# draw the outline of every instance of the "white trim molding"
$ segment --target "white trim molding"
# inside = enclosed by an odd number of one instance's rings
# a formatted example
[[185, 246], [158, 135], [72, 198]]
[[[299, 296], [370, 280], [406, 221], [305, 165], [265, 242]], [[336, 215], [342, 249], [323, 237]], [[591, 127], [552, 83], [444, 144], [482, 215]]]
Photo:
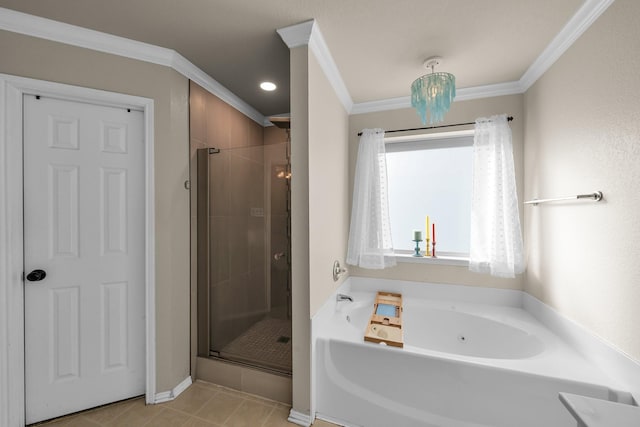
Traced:
[[[22, 199], [22, 148], [21, 137], [22, 133], [21, 108], [18, 112], [13, 106], [22, 101], [22, 96], [13, 86], [0, 75], [0, 426], [21, 426], [25, 424], [24, 403], [24, 346], [23, 297], [22, 276], [23, 272]], [[21, 138], [19, 146], [13, 142], [17, 138]], [[9, 125], [19, 119], [19, 126]]]
[[261, 125], [264, 123], [265, 117], [255, 109], [230, 91], [225, 87], [174, 50], [69, 24], [4, 8], [0, 8], [0, 29], [84, 48], [173, 68], [177, 72], [192, 80], [236, 109]]
[[[174, 50], [64, 23], [19, 12], [0, 7], [0, 29], [121, 56], [170, 67], [201, 86], [261, 125], [268, 124], [267, 118]], [[458, 89], [456, 101], [525, 93], [553, 64], [592, 24], [615, 0], [586, 0], [583, 4], [518, 81]], [[405, 108], [410, 108], [410, 96], [354, 103], [351, 97], [316, 21], [312, 20], [276, 30], [289, 49], [307, 44], [315, 56], [348, 114], [359, 114]]]
[[170, 66], [175, 70], [196, 83], [260, 125], [264, 124], [266, 117], [233, 93], [217, 81], [183, 57], [183, 56], [174, 51], [174, 59]]
[[145, 276], [145, 314], [145, 321], [146, 381], [146, 387], [145, 402], [149, 403], [156, 390], [156, 304], [155, 292], [156, 278], [155, 273], [156, 269], [155, 260], [156, 256], [155, 249], [155, 166], [154, 100], [143, 98], [139, 101], [144, 104], [145, 148]]
[[337, 95], [348, 114], [352, 111], [353, 102], [351, 97], [328, 47], [320, 30], [319, 26], [316, 22], [312, 30], [309, 47], [316, 57], [321, 67], [328, 79], [331, 83]]
[[275, 30], [280, 36], [289, 49], [309, 44], [315, 23], [314, 19], [279, 29]]
[[296, 411], [293, 409], [291, 409], [289, 414], [288, 421], [297, 425], [305, 427], [310, 427], [314, 420], [310, 415]]
[[[519, 81], [500, 83], [496, 84], [457, 89], [457, 93], [454, 101], [461, 101], [516, 94], [520, 94], [524, 92], [523, 87]], [[411, 108], [411, 101], [409, 95], [404, 97], [400, 97], [354, 104], [350, 114], [358, 114], [407, 108]]]
[[144, 116], [145, 140], [145, 275], [146, 397], [147, 402], [155, 401], [155, 253], [154, 228], [155, 208], [154, 177], [154, 103], [152, 99], [8, 75], [0, 74], [0, 170], [0, 426], [21, 427], [25, 422], [24, 371], [24, 330], [23, 229], [22, 125], [23, 121], [23, 94], [35, 94], [69, 100], [142, 110]]
[[351, 113], [354, 104], [351, 97], [321, 32], [319, 26], [315, 20], [311, 20], [302, 23], [276, 30], [283, 41], [290, 49], [308, 44], [310, 50], [314, 53], [319, 64], [332, 86], [336, 94], [343, 105], [347, 113]]
[[175, 51], [149, 44], [73, 25], [0, 7], [0, 28], [4, 30], [66, 44], [152, 63], [169, 67], [172, 62]]
[[464, 88], [457, 90], [455, 101], [463, 101], [477, 99], [500, 96], [516, 94], [520, 94], [524, 92], [523, 88], [519, 81], [511, 81], [513, 82], [508, 82]]
[[[583, 4], [562, 29], [530, 66], [518, 81], [507, 82], [495, 84], [457, 89], [455, 101], [461, 101], [524, 93], [552, 66], [555, 62], [595, 21], [615, 0], [586, 0]], [[405, 108], [411, 108], [410, 96], [386, 99], [353, 104], [350, 114], [359, 114]]]
[[398, 109], [411, 108], [411, 103], [410, 96], [407, 96], [385, 99], [356, 103], [352, 106], [351, 114], [361, 114], [373, 112], [385, 111]]
[[192, 380], [191, 376], [186, 378], [170, 391], [160, 392], [155, 395], [153, 402], [148, 402], [146, 403], [157, 404], [162, 403], [173, 400], [179, 396], [185, 390], [192, 385]]
[[529, 89], [555, 62], [595, 21], [615, 0], [586, 0], [583, 4], [562, 29], [552, 40], [541, 54], [531, 65], [519, 80], [523, 92]]

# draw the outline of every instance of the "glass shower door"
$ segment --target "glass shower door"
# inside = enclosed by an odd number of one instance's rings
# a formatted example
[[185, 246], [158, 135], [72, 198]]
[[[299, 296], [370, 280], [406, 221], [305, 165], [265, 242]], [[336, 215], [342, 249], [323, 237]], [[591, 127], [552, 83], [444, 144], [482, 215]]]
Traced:
[[288, 178], [279, 175], [282, 170], [288, 175], [287, 143], [215, 150], [211, 149], [198, 149], [198, 272], [199, 328], [207, 330], [199, 334], [199, 353], [280, 372], [290, 373], [291, 367], [290, 275]]

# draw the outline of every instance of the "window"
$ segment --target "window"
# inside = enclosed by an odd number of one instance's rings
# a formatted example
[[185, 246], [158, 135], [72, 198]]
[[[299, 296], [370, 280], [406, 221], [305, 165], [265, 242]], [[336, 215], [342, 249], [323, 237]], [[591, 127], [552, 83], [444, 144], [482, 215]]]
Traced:
[[[429, 216], [432, 223], [436, 223], [436, 251], [439, 256], [469, 256], [471, 197], [472, 183], [473, 130], [404, 137], [385, 137], [389, 194], [389, 210], [393, 243], [396, 252], [412, 252], [415, 244], [412, 240], [414, 230], [422, 230], [424, 237], [425, 227], [425, 216]], [[425, 249], [424, 240], [420, 250]]]

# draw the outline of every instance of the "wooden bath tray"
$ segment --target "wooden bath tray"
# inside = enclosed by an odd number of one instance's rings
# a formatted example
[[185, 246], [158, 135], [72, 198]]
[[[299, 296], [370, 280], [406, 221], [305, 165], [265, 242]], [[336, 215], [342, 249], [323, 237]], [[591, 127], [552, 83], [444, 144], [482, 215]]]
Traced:
[[402, 309], [402, 294], [383, 292], [378, 292], [375, 300], [373, 312], [365, 332], [364, 339], [366, 341], [377, 343], [384, 343], [391, 346], [399, 347], [403, 348]]

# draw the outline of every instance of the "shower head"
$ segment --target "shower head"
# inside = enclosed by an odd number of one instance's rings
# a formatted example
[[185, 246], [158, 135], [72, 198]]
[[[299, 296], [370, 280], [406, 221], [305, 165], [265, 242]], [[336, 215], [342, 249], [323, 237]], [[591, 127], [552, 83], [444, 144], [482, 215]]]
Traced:
[[276, 126], [282, 129], [289, 129], [290, 127], [290, 117], [288, 116], [273, 116], [268, 118], [271, 123]]

